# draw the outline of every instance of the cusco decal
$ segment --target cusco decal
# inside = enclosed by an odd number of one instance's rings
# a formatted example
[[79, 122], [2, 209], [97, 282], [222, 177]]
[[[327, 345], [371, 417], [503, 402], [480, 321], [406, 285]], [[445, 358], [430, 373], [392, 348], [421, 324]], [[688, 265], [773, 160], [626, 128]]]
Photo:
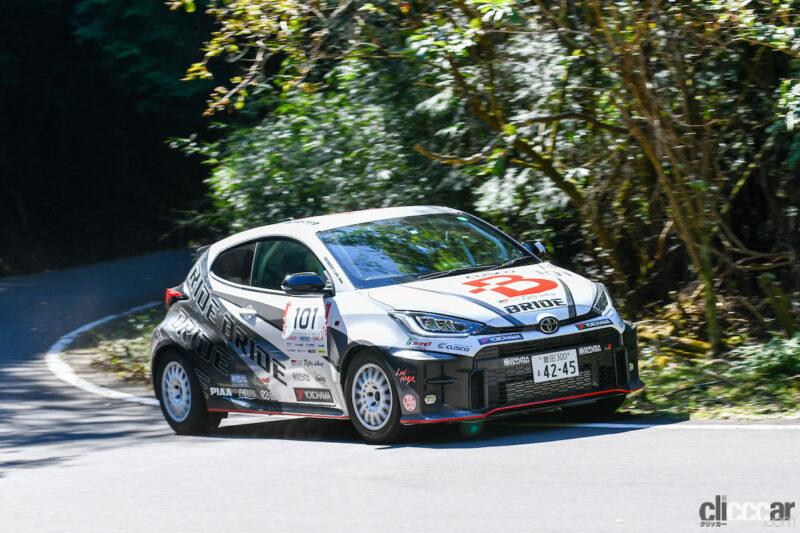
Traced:
[[[557, 288], [558, 284], [554, 280], [539, 278], [526, 278], [520, 275], [514, 274], [501, 274], [499, 275], [493, 275], [465, 282], [464, 285], [468, 285], [474, 287], [469, 293], [478, 294], [490, 290], [510, 298], [526, 295], [542, 293]], [[516, 284], [516, 288], [511, 286]]]

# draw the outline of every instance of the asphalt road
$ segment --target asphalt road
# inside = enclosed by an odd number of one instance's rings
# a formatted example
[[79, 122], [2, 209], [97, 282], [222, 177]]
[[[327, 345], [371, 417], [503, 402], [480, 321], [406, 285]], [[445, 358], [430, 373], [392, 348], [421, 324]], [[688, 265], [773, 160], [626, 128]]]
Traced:
[[[700, 530], [698, 510], [701, 503], [725, 494], [729, 501], [800, 501], [800, 428], [792, 423], [757, 427], [661, 420], [649, 428], [650, 421], [623, 417], [603, 426], [551, 427], [541, 423], [559, 423], [559, 418], [528, 417], [487, 424], [477, 436], [465, 437], [457, 426], [420, 430], [412, 441], [392, 446], [370, 446], [358, 440], [347, 422], [253, 418], [230, 422], [211, 437], [177, 437], [169, 431], [157, 408], [97, 397], [57, 380], [42, 362], [45, 350], [63, 334], [88, 322], [161, 297], [165, 287], [177, 284], [187, 271], [188, 255], [182, 252], [170, 252], [39, 275], [0, 279], [0, 532], [35, 531], [318, 531], [687, 531]], [[764, 523], [729, 521], [724, 530], [763, 531]]]

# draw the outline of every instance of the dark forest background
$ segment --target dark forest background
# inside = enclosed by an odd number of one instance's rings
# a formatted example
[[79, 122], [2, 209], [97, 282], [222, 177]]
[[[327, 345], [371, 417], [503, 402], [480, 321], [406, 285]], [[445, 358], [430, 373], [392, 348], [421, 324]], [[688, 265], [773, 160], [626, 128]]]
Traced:
[[188, 64], [198, 58], [198, 46], [212, 28], [212, 21], [200, 13], [174, 12], [158, 1], [55, 0], [9, 0], [0, 5], [0, 189], [0, 275], [57, 268], [186, 244], [192, 233], [174, 230], [178, 212], [195, 207], [206, 195], [203, 177], [207, 172], [199, 162], [168, 146], [167, 139], [204, 131], [209, 123], [202, 115], [210, 84], [180, 82]]

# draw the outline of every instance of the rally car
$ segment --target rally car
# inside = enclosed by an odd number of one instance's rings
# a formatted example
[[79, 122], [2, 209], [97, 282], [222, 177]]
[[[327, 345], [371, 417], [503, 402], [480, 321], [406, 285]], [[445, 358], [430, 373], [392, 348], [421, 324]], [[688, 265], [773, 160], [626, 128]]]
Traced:
[[473, 215], [445, 207], [417, 206], [359, 211], [294, 220], [248, 230], [222, 240], [203, 250], [182, 285], [166, 290], [167, 315], [153, 334], [151, 361], [154, 388], [166, 420], [179, 435], [212, 431], [230, 411], [351, 420], [360, 436], [373, 443], [395, 440], [403, 426], [476, 420], [559, 407], [584, 415], [608, 415], [618, 408], [628, 394], [644, 386], [639, 379], [635, 328], [619, 316], [605, 287], [541, 259], [541, 243], [521, 243]]

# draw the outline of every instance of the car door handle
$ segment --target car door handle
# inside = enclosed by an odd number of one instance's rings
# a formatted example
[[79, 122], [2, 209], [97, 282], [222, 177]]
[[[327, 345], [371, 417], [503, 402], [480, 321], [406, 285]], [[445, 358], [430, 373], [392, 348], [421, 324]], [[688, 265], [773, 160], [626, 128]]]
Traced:
[[247, 308], [240, 309], [238, 312], [239, 316], [244, 319], [248, 319], [252, 318], [257, 315], [256, 310], [251, 307], [247, 307]]

